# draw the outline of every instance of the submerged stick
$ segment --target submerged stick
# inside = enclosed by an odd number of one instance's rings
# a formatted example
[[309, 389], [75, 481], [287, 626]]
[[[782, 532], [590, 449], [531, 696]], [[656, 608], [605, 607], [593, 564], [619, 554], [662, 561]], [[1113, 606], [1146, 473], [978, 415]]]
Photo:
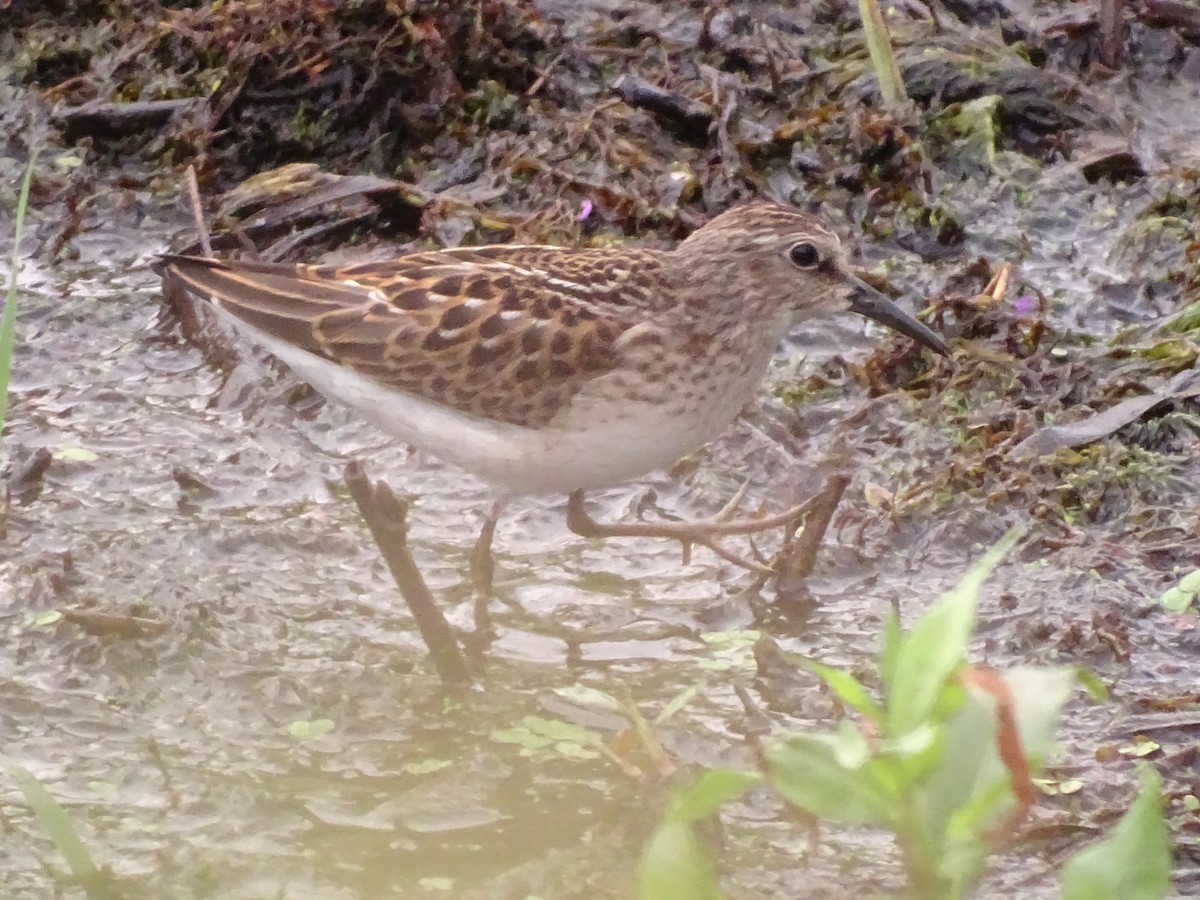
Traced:
[[1101, 0], [1098, 15], [1098, 23], [1100, 35], [1100, 61], [1110, 69], [1118, 68], [1124, 60], [1124, 49], [1125, 27], [1121, 0]]
[[839, 474], [830, 477], [821, 492], [813, 500], [813, 507], [807, 516], [802, 530], [795, 540], [785, 547], [775, 567], [777, 572], [777, 584], [781, 593], [791, 593], [791, 587], [807, 578], [814, 568], [820, 547], [832, 517], [850, 480], [847, 476]]
[[398, 588], [413, 615], [422, 638], [429, 650], [431, 659], [443, 683], [453, 687], [463, 687], [471, 684], [472, 680], [453, 631], [434, 601], [433, 597], [408, 549], [407, 540], [407, 503], [396, 496], [386, 484], [379, 482], [373, 484], [369, 481], [361, 464], [355, 461], [347, 465], [345, 472], [346, 484], [383, 557]]

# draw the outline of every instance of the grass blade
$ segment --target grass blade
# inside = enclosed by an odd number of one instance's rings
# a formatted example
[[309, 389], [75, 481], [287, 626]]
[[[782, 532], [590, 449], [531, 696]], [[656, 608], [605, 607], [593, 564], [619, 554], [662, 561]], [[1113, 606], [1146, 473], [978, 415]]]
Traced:
[[43, 828], [56, 845], [71, 871], [80, 884], [86, 885], [100, 880], [101, 875], [65, 810], [35, 776], [17, 762], [0, 754], [0, 767], [18, 787]]
[[1, 439], [6, 418], [8, 391], [12, 359], [15, 345], [16, 303], [20, 262], [20, 246], [31, 183], [37, 154], [36, 149], [29, 159], [20, 191], [15, 218], [15, 229], [12, 264], [2, 315], [0, 319], [0, 437]]
[[894, 56], [889, 33], [880, 10], [877, 0], [859, 0], [859, 9], [866, 42], [875, 73], [879, 82], [884, 105], [889, 109], [896, 110], [904, 106], [909, 100]]

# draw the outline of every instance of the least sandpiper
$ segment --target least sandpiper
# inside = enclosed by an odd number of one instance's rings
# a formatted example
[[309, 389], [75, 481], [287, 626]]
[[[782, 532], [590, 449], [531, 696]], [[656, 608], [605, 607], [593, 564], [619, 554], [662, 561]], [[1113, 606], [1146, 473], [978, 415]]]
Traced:
[[[634, 248], [575, 249], [535, 245], [502, 245], [423, 252], [388, 260], [340, 266], [298, 265], [166, 256], [160, 267], [326, 395], [343, 401], [399, 440], [427, 450], [492, 483], [499, 497], [537, 493], [570, 493], [577, 514], [583, 490], [621, 483], [670, 464], [724, 431], [752, 396], [780, 340], [798, 320], [850, 310], [891, 326], [941, 355], [949, 352], [944, 340], [855, 275], [837, 235], [818, 218], [777, 203], [753, 202], [722, 213], [670, 251]], [[722, 534], [750, 531], [753, 521], [742, 530], [726, 522]]]

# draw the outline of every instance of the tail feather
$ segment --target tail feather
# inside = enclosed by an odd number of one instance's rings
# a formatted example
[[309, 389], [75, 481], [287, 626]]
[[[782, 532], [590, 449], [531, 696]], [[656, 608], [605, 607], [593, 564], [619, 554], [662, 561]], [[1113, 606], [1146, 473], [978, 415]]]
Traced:
[[189, 291], [209, 301], [233, 317], [256, 329], [305, 349], [320, 350], [313, 328], [314, 323], [323, 315], [361, 306], [367, 298], [367, 289], [331, 280], [314, 279], [301, 267], [294, 265], [240, 261], [232, 265], [224, 261], [200, 257], [169, 255], [161, 258], [155, 268], [165, 277], [173, 277]]

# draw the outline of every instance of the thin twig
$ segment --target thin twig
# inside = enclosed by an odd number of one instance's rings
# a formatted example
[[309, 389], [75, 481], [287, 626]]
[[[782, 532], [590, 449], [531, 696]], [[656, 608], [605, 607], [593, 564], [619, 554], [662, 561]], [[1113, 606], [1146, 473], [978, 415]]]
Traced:
[[208, 229], [203, 216], [196, 173], [193, 165], [189, 165], [186, 174], [193, 215], [197, 229], [201, 246], [205, 257], [212, 258], [213, 254]]
[[526, 91], [526, 97], [533, 97], [538, 93], [553, 70], [563, 58], [565, 50], [555, 55], [540, 73], [533, 83]]

